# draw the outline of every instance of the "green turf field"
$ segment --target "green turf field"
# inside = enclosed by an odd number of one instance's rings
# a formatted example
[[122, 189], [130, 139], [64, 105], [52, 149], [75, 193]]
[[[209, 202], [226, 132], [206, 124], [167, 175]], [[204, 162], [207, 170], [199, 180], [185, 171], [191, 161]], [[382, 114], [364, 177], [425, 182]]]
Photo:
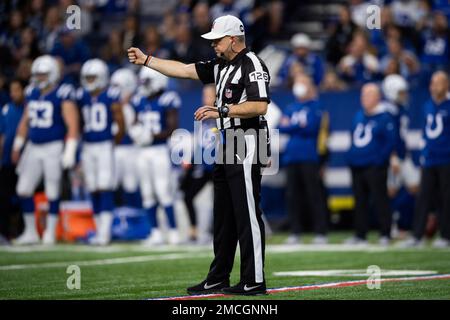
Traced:
[[[191, 246], [177, 247], [144, 248], [137, 243], [116, 244], [103, 248], [63, 244], [50, 248], [41, 246], [31, 247], [0, 247], [0, 299], [143, 299], [186, 295], [185, 288], [202, 280], [206, 274], [212, 255], [212, 248]], [[374, 245], [364, 248], [347, 247], [336, 244], [323, 247], [315, 247], [310, 245], [290, 246], [280, 245], [286, 235], [279, 235], [269, 239], [266, 257], [266, 275], [268, 288], [291, 287], [352, 280], [366, 280], [367, 276], [348, 275], [340, 276], [276, 276], [274, 272], [317, 270], [340, 270], [357, 269], [366, 270], [369, 265], [377, 265], [383, 270], [434, 271], [438, 274], [450, 274], [450, 249], [435, 249], [428, 247], [417, 249], [399, 249], [394, 247], [384, 248]], [[251, 299], [450, 299], [450, 279], [437, 279], [422, 281], [382, 282], [379, 290], [371, 290], [365, 285], [340, 288], [321, 288], [312, 290], [275, 293], [260, 297], [251, 297]], [[68, 265], [79, 265], [81, 272], [81, 289], [68, 290], [66, 283], [69, 276], [66, 272]], [[238, 280], [239, 265], [236, 263], [232, 277], [232, 284]], [[336, 233], [331, 236], [331, 243], [341, 240], [344, 235]], [[241, 297], [218, 297], [215, 299], [241, 299]], [[382, 275], [382, 280], [389, 277]]]

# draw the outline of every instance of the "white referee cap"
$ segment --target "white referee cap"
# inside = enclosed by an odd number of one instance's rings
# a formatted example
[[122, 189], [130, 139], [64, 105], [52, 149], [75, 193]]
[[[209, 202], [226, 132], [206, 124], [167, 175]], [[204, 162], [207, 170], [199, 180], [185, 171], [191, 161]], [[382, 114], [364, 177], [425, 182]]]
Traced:
[[234, 16], [230, 15], [225, 15], [218, 18], [214, 20], [211, 31], [200, 36], [209, 40], [219, 39], [225, 36], [238, 36], [245, 35], [244, 26], [241, 20]]

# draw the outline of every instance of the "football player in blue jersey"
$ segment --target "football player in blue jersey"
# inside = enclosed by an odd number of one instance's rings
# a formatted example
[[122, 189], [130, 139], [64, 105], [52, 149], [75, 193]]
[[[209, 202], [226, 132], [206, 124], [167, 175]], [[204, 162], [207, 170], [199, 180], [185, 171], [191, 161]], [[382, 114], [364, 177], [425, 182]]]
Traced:
[[424, 125], [423, 135], [425, 142], [425, 146], [422, 151], [421, 160], [422, 169], [420, 186], [416, 204], [413, 226], [413, 237], [404, 243], [405, 246], [419, 246], [423, 244], [422, 240], [425, 230], [428, 214], [434, 201], [437, 201], [438, 217], [438, 222], [440, 233], [440, 237], [433, 242], [433, 246], [438, 247], [446, 247], [450, 246], [450, 100], [448, 96], [449, 84], [449, 77], [444, 71], [438, 71], [433, 74], [430, 85], [430, 89], [431, 99], [426, 102], [423, 109]]
[[[92, 245], [106, 245], [111, 241], [112, 212], [114, 208], [113, 185], [114, 175], [113, 171], [114, 165], [113, 151], [114, 143], [119, 143], [124, 134], [124, 120], [120, 100], [120, 90], [108, 87], [109, 79], [108, 65], [99, 59], [92, 59], [85, 62], [81, 69], [81, 81], [82, 87], [77, 93], [78, 105], [81, 111], [83, 122], [83, 141], [81, 157], [81, 162], [87, 188], [91, 195], [92, 206], [94, 212], [97, 232], [95, 236], [89, 240]], [[113, 136], [112, 127], [114, 121], [117, 125], [117, 133]]]
[[387, 174], [390, 157], [395, 147], [395, 125], [392, 117], [386, 110], [386, 106], [381, 99], [380, 89], [373, 82], [362, 86], [361, 97], [362, 110], [358, 111], [354, 117], [352, 129], [352, 144], [348, 154], [348, 160], [352, 173], [352, 179], [355, 202], [355, 224], [356, 232], [355, 237], [347, 240], [346, 244], [367, 244], [366, 237], [369, 227], [369, 198], [373, 198], [373, 205], [379, 221], [381, 236], [379, 240], [381, 245], [388, 245], [390, 241], [392, 215], [387, 190]]
[[129, 102], [137, 87], [137, 76], [132, 70], [125, 68], [120, 68], [111, 75], [110, 88], [117, 88], [120, 92], [120, 97], [125, 123], [126, 133], [120, 143], [114, 148], [114, 167], [115, 176], [114, 183], [115, 189], [122, 187], [123, 194], [122, 201], [125, 206], [136, 208], [140, 208], [142, 204], [138, 187], [138, 174], [136, 164], [137, 153], [138, 149], [128, 135], [128, 131], [134, 122], [135, 116], [134, 109]]
[[[61, 73], [58, 61], [53, 56], [45, 55], [36, 59], [32, 65], [32, 84], [27, 90], [24, 114], [21, 119], [13, 145], [12, 158], [14, 164], [18, 162], [17, 171], [19, 178], [17, 186], [17, 193], [21, 198], [21, 204], [24, 215], [25, 225], [24, 233], [15, 242], [19, 244], [30, 244], [39, 242], [39, 237], [35, 228], [34, 208], [33, 195], [42, 177], [44, 177], [45, 193], [49, 202], [49, 207], [43, 240], [44, 244], [55, 244], [55, 230], [59, 210], [60, 186], [63, 168], [71, 168], [75, 163], [75, 157], [79, 132], [79, 119], [74, 97], [74, 90], [71, 85], [59, 83]], [[20, 152], [28, 139], [21, 156]]]
[[148, 68], [142, 68], [139, 74], [139, 81], [138, 92], [131, 101], [136, 113], [136, 122], [130, 130], [129, 134], [133, 140], [140, 148], [137, 164], [139, 172], [140, 187], [144, 209], [147, 211], [152, 229], [145, 243], [149, 245], [155, 245], [164, 243], [164, 237], [158, 225], [156, 216], [158, 204], [164, 208], [170, 228], [167, 241], [171, 244], [179, 244], [180, 238], [176, 226], [174, 207], [174, 188], [171, 177], [172, 171], [172, 165], [167, 142], [173, 132], [178, 126], [178, 109], [182, 103], [178, 93], [171, 91], [167, 91], [168, 78], [160, 73]]
[[407, 112], [408, 102], [408, 83], [401, 75], [393, 74], [386, 77], [381, 84], [387, 110], [393, 117], [396, 129], [395, 135], [396, 139], [395, 147], [390, 159], [390, 165], [388, 173], [388, 191], [392, 201], [392, 206], [395, 212], [396, 228], [391, 231], [397, 232], [397, 227], [403, 230], [409, 229], [413, 214], [414, 200], [414, 196], [417, 192], [420, 179], [420, 172], [418, 167], [413, 163], [412, 158], [407, 146], [407, 137], [409, 126], [409, 120]]

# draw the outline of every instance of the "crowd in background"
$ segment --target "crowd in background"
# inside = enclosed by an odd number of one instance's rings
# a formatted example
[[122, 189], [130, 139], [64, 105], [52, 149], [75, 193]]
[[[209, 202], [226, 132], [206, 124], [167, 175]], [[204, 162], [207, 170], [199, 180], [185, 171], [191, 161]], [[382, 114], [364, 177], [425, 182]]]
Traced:
[[[323, 42], [304, 32], [294, 32], [288, 26], [295, 24], [295, 15], [290, 15], [290, 10], [296, 6], [297, 1], [268, 0], [218, 0], [214, 1], [190, 0], [139, 0], [123, 1], [115, 0], [45, 1], [41, 0], [1, 2], [0, 10], [0, 106], [9, 101], [9, 85], [13, 80], [28, 83], [31, 76], [31, 65], [34, 59], [43, 54], [50, 54], [60, 59], [63, 70], [63, 82], [78, 85], [80, 69], [83, 63], [91, 58], [100, 58], [106, 62], [111, 73], [123, 67], [137, 70], [127, 61], [126, 50], [133, 45], [157, 57], [174, 59], [187, 63], [214, 58], [214, 53], [209, 42], [199, 36], [209, 31], [213, 20], [223, 14], [232, 14], [239, 17], [245, 24], [247, 45], [257, 53], [271, 44], [284, 54], [282, 62], [271, 76], [274, 90], [280, 89], [291, 90], [296, 82], [309, 82], [308, 86], [317, 88], [317, 93], [332, 91], [341, 91], [373, 82], [380, 82], [390, 75], [399, 74], [408, 82], [410, 90], [416, 87], [428, 87], [432, 73], [438, 70], [450, 71], [450, 34], [448, 26], [450, 15], [450, 5], [449, 1], [429, 0], [420, 0], [365, 1], [361, 0], [337, 1], [336, 15], [331, 15], [328, 21], [323, 22], [327, 34]], [[372, 4], [381, 4], [381, 28], [369, 30], [366, 26], [366, 8]], [[67, 25], [67, 7], [75, 4], [81, 8], [81, 29], [72, 31]], [[326, 234], [326, 227], [318, 227], [317, 235]], [[317, 208], [317, 212], [324, 217], [326, 208]], [[319, 237], [317, 243], [321, 243], [325, 240]], [[314, 168], [316, 174], [320, 168]]]
[[[448, 69], [450, 56], [448, 20], [450, 9], [448, 2], [435, 0], [399, 1], [385, 1], [381, 9], [381, 29], [366, 29], [365, 13], [368, 5], [384, 1], [372, 1], [352, 0], [347, 3], [340, 0], [336, 15], [330, 15], [329, 21], [323, 22], [327, 35], [321, 49], [314, 45], [316, 41], [304, 33], [294, 34], [287, 29], [296, 17], [289, 12], [295, 5], [295, 1], [267, 0], [229, 0], [207, 1], [186, 0], [160, 1], [145, 0], [123, 1], [67, 0], [53, 1], [33, 0], [29, 1], [7, 1], [0, 4], [1, 17], [0, 48], [0, 88], [4, 88], [6, 83], [13, 77], [29, 80], [31, 61], [41, 54], [48, 53], [61, 58], [65, 66], [63, 80], [76, 83], [81, 64], [91, 57], [99, 57], [106, 61], [111, 72], [127, 64], [125, 50], [131, 46], [136, 46], [156, 56], [175, 59], [186, 63], [213, 58], [213, 53], [208, 42], [199, 36], [208, 31], [214, 18], [224, 14], [232, 14], [241, 18], [245, 25], [248, 45], [257, 53], [270, 44], [274, 44], [286, 53], [286, 58], [279, 70], [276, 83], [281, 86], [289, 86], [296, 73], [303, 72], [313, 77], [315, 84], [320, 86], [321, 90], [341, 90], [347, 87], [381, 79], [388, 74], [400, 74], [415, 85], [424, 84], [429, 80], [431, 72], [440, 69]], [[74, 4], [80, 6], [80, 30], [71, 30], [66, 24], [68, 7]]]

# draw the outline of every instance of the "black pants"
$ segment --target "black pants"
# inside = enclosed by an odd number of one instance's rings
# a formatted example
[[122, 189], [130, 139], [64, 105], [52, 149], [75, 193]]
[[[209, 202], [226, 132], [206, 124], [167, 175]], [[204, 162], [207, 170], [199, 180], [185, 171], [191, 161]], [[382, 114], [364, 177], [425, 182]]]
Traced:
[[315, 233], [325, 235], [327, 231], [328, 223], [328, 218], [325, 198], [321, 184], [319, 163], [299, 163], [287, 165], [287, 184], [286, 193], [289, 218], [292, 233], [297, 234], [303, 232], [301, 223], [302, 217], [308, 210], [311, 214]]
[[181, 183], [180, 188], [184, 193], [184, 200], [189, 216], [191, 226], [197, 226], [196, 212], [193, 201], [195, 197], [212, 178], [212, 174], [208, 171], [206, 171], [198, 165], [192, 165], [187, 171]]
[[426, 167], [422, 169], [421, 176], [420, 190], [416, 202], [415, 212], [413, 224], [413, 234], [416, 239], [421, 239], [425, 232], [427, 218], [428, 214], [432, 208], [434, 201], [439, 200], [437, 204], [438, 222], [441, 237], [450, 240], [450, 164], [440, 166]]
[[16, 230], [21, 228], [22, 221], [16, 221], [16, 226], [12, 225], [12, 220], [18, 220], [19, 216], [21, 219], [20, 207], [16, 193], [16, 186], [18, 178], [14, 166], [5, 166], [0, 168], [0, 233], [8, 238], [16, 236], [21, 233]]
[[390, 237], [392, 214], [387, 189], [387, 166], [371, 166], [367, 167], [352, 167], [353, 190], [355, 199], [355, 212], [354, 223], [357, 237], [365, 240], [369, 227], [369, 205], [371, 199], [377, 216], [380, 228], [380, 232], [381, 236]]
[[[228, 279], [232, 270], [238, 240], [240, 246], [241, 266], [240, 275], [241, 281], [245, 283], [264, 282], [265, 230], [260, 207], [261, 171], [261, 163], [252, 163], [253, 157], [257, 152], [256, 136], [245, 137], [246, 144], [245, 159], [240, 157], [243, 161], [233, 164], [215, 164], [213, 173], [214, 191], [214, 258], [207, 277], [208, 281], [220, 281]], [[225, 150], [224, 157], [231, 151]]]

